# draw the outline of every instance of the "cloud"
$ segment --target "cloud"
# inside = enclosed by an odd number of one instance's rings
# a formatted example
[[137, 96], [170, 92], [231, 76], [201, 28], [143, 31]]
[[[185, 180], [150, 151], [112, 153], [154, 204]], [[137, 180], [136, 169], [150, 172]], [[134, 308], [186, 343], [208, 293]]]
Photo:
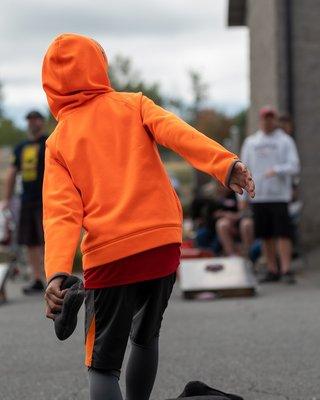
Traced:
[[0, 33], [5, 33], [8, 39], [16, 40], [24, 38], [23, 33], [27, 34], [29, 38], [38, 38], [42, 35], [48, 36], [48, 32], [82, 32], [88, 34], [92, 32], [96, 34], [106, 33], [111, 37], [147, 35], [156, 36], [160, 34], [164, 36], [169, 36], [198, 29], [209, 26], [213, 28], [221, 24], [218, 14], [214, 12], [216, 7], [212, 7], [212, 2], [208, 0], [201, 0], [196, 3], [192, 0], [158, 1], [134, 0], [121, 0], [107, 4], [104, 0], [87, 1], [80, 0], [45, 2], [38, 0], [23, 2], [19, 0], [2, 0], [2, 8], [4, 12], [0, 29]]
[[20, 0], [2, 0], [2, 11], [0, 23], [0, 80], [4, 83], [5, 107], [8, 114], [16, 116], [16, 110], [26, 109], [31, 105], [45, 106], [45, 97], [41, 87], [41, 65], [43, 56], [51, 40], [60, 32], [75, 32], [88, 35], [99, 40], [106, 50], [110, 59], [119, 53], [131, 57], [134, 65], [148, 82], [159, 81], [165, 93], [190, 99], [189, 81], [187, 71], [191, 69], [199, 70], [210, 85], [210, 94], [214, 103], [226, 105], [237, 104], [241, 107], [248, 102], [247, 77], [247, 33], [245, 29], [226, 29], [226, 0], [161, 0], [119, 0], [115, 2], [80, 0], [60, 0], [50, 1], [31, 0], [24, 2]]

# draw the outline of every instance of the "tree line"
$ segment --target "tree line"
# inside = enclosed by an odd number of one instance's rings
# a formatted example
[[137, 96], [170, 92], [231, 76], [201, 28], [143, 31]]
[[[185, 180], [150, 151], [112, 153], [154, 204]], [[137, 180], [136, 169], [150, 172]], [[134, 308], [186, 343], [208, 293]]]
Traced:
[[[163, 94], [159, 83], [155, 82], [150, 83], [145, 81], [141, 76], [141, 73], [135, 69], [130, 58], [119, 55], [110, 63], [109, 70], [109, 75], [114, 89], [119, 91], [136, 92], [140, 91], [150, 98], [158, 104], [175, 112], [193, 126], [208, 136], [222, 143], [228, 137], [231, 125], [237, 125], [242, 136], [244, 135], [246, 120], [246, 111], [241, 112], [232, 117], [228, 116], [224, 112], [219, 111], [208, 105], [208, 86], [201, 75], [196, 71], [189, 71], [190, 88], [192, 95], [192, 103], [188, 104], [180, 98], [170, 97]], [[13, 146], [26, 137], [26, 132], [18, 127], [16, 125], [12, 119], [8, 118], [5, 114], [3, 104], [3, 94], [0, 82], [0, 146]], [[53, 131], [56, 122], [48, 110], [47, 121], [47, 129], [49, 133]], [[163, 153], [168, 150], [162, 149]]]

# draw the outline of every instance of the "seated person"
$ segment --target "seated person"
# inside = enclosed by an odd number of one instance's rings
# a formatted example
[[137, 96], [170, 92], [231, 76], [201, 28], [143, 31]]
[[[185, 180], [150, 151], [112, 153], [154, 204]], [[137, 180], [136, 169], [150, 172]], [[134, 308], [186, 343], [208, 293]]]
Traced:
[[215, 222], [215, 230], [222, 248], [224, 255], [229, 256], [237, 254], [236, 239], [239, 235], [239, 229], [240, 213], [238, 209], [237, 200], [235, 194], [230, 190], [222, 185], [218, 185], [216, 191], [215, 199], [216, 203], [216, 209], [212, 211]]
[[218, 255], [222, 253], [227, 256], [236, 255], [240, 254], [255, 261], [260, 255], [259, 245], [255, 246], [254, 237], [254, 227], [250, 209], [247, 202], [238, 202], [234, 193], [222, 185], [216, 186], [216, 184], [211, 182], [202, 186], [199, 196], [194, 198], [191, 204], [190, 212], [196, 234], [195, 240], [198, 247], [212, 250], [214, 254]]
[[215, 211], [214, 215], [216, 219], [215, 225], [218, 238], [223, 250], [224, 256], [241, 255], [249, 258], [252, 246], [254, 242], [254, 230], [253, 221], [247, 202], [238, 202], [236, 196], [233, 192], [221, 185], [219, 185], [217, 189], [216, 200], [220, 207]]
[[195, 239], [196, 246], [203, 249], [210, 249], [213, 253], [217, 253], [221, 248], [217, 240], [217, 236], [216, 236], [214, 219], [211, 212], [217, 207], [214, 199], [215, 183], [210, 182], [202, 186], [197, 196], [195, 196], [190, 206], [190, 214], [193, 224], [193, 230], [196, 232]]

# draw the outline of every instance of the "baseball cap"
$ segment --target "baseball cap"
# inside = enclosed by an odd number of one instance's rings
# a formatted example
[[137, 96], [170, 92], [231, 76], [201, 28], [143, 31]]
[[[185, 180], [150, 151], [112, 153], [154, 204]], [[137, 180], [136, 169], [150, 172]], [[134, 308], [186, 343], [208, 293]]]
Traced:
[[263, 118], [267, 116], [276, 116], [277, 114], [276, 110], [272, 107], [268, 105], [264, 106], [260, 109], [259, 114], [260, 118]]
[[31, 111], [30, 112], [26, 114], [25, 118], [27, 119], [36, 118], [44, 119], [43, 113], [42, 115], [39, 111], [35, 110], [33, 110]]

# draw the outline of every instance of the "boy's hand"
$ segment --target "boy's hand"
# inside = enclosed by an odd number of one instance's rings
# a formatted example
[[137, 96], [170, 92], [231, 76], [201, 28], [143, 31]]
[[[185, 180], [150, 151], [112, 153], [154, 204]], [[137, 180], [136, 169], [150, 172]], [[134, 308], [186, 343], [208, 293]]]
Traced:
[[53, 320], [55, 319], [55, 314], [61, 311], [62, 306], [63, 302], [63, 299], [67, 290], [68, 289], [62, 290], [61, 289], [61, 285], [63, 281], [64, 277], [55, 277], [49, 284], [47, 288], [44, 296], [47, 304], [46, 309], [46, 317]]
[[255, 185], [250, 172], [246, 166], [241, 162], [237, 162], [234, 166], [231, 175], [229, 185], [232, 190], [239, 194], [243, 194], [243, 188], [248, 193], [251, 198], [254, 198], [255, 194]]

